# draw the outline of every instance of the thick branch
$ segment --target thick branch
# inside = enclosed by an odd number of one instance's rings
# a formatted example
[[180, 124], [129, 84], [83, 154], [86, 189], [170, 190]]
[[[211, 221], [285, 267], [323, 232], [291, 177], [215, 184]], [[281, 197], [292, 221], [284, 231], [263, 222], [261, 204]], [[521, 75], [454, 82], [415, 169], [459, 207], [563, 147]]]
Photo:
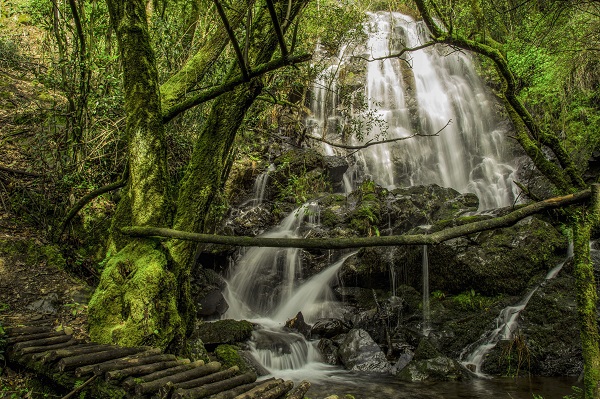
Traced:
[[[161, 85], [161, 105], [163, 113], [167, 113], [173, 107], [203, 79], [205, 75], [213, 66], [229, 41], [229, 37], [225, 29], [218, 29], [186, 63], [180, 70]], [[240, 25], [243, 19], [244, 12], [234, 13], [228, 21], [231, 28], [234, 29]], [[250, 0], [247, 4], [249, 11], [254, 1], [254, 0]]]
[[266, 0], [267, 5], [274, 27], [281, 51], [282, 57], [284, 60], [288, 58], [288, 52], [282, 30], [278, 20], [277, 14], [272, 0]]
[[[206, 89], [192, 96], [168, 109], [163, 112], [163, 122], [168, 122], [176, 116], [185, 111], [195, 106], [215, 98], [222, 94], [232, 91], [236, 87], [246, 82], [244, 76], [238, 76], [223, 84]], [[287, 65], [291, 65], [308, 61], [312, 58], [312, 54], [301, 54], [303, 55], [294, 56], [287, 59], [280, 58], [260, 65], [253, 69], [249, 74], [250, 79], [257, 77]]]
[[585, 201], [590, 197], [590, 189], [573, 194], [552, 198], [522, 207], [504, 216], [475, 222], [442, 230], [431, 234], [421, 234], [378, 237], [370, 237], [318, 239], [307, 239], [224, 236], [192, 233], [165, 228], [140, 226], [124, 227], [120, 230], [124, 234], [137, 237], [165, 237], [198, 242], [237, 246], [274, 247], [285, 247], [315, 249], [340, 249], [365, 247], [438, 244], [447, 240], [479, 232], [510, 226], [527, 217], [546, 210], [563, 207]]
[[218, 0], [214, 0], [218, 13], [223, 23], [236, 55], [240, 69], [245, 80], [248, 81], [249, 77], [248, 67], [247, 67], [245, 58], [241, 50], [236, 38], [233, 30], [228, 20], [224, 10], [222, 6]]
[[447, 127], [453, 120], [449, 120], [446, 125], [439, 130], [435, 133], [431, 134], [415, 133], [409, 136], [383, 140], [379, 141], [369, 141], [362, 145], [347, 145], [335, 143], [327, 140], [320, 137], [312, 136], [307, 136], [307, 138], [316, 140], [332, 146], [334, 147], [351, 150], [358, 150], [366, 148], [375, 145], [390, 143], [410, 139], [416, 137], [432, 137], [439, 136], [439, 133]]
[[59, 233], [55, 238], [59, 238], [64, 232], [68, 224], [79, 211], [88, 203], [95, 198], [103, 194], [117, 189], [125, 186], [127, 182], [127, 174], [121, 180], [99, 188], [89, 193], [80, 199], [71, 209], [68, 213], [64, 220], [61, 224], [59, 229]]

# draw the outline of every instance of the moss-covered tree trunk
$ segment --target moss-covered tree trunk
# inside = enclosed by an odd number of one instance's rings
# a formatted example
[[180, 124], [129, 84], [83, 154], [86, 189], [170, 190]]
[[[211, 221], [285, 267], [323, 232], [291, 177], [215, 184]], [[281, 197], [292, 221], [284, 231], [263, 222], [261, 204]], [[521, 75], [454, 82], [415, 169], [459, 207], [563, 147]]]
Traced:
[[172, 205], [168, 194], [169, 186], [164, 129], [161, 110], [157, 68], [148, 30], [145, 2], [141, 0], [107, 0], [112, 24], [117, 34], [123, 71], [128, 152], [129, 181], [113, 222], [113, 232], [109, 250], [109, 256], [99, 284], [89, 304], [90, 335], [93, 341], [129, 345], [146, 343], [164, 347], [183, 326], [177, 310], [177, 293], [176, 278], [170, 270], [168, 257], [159, 244], [151, 240], [128, 240], [117, 233], [118, 227], [134, 222], [144, 225], [170, 225]]
[[[196, 144], [195, 149], [181, 185], [174, 224], [174, 229], [192, 232], [206, 232], [205, 223], [212, 203], [218, 192], [222, 190], [229, 173], [229, 163], [232, 159], [232, 151], [235, 136], [248, 110], [263, 88], [261, 78], [255, 78], [230, 93], [223, 95], [216, 100], [210, 115]], [[253, 47], [250, 52], [254, 54], [253, 65], [260, 65], [269, 61], [277, 49], [278, 41], [277, 36], [272, 32], [273, 28], [268, 11], [264, 9], [254, 25], [255, 34]], [[180, 268], [189, 270], [192, 264], [196, 244], [190, 242], [174, 241], [170, 245], [172, 256]], [[287, 9], [287, 2], [279, 2], [280, 21], [284, 15], [289, 17], [284, 29], [293, 21], [308, 1], [304, 0], [294, 0], [290, 10]], [[238, 67], [234, 64], [230, 77]]]
[[580, 332], [584, 362], [584, 398], [600, 399], [600, 339], [598, 330], [597, 309], [598, 298], [597, 293], [597, 287], [594, 274], [594, 266], [590, 257], [590, 241], [591, 231], [594, 227], [599, 225], [600, 209], [600, 185], [592, 185], [592, 205], [588, 208], [582, 208], [575, 212], [574, 223], [574, 258], [577, 293], [577, 307], [579, 319], [581, 325]]
[[[120, 234], [119, 228], [128, 225], [151, 226], [170, 226], [172, 222], [172, 202], [169, 197], [164, 120], [157, 70], [148, 30], [145, 0], [107, 0], [113, 28], [117, 33], [124, 76], [127, 144], [129, 149], [129, 182], [113, 220], [106, 265], [89, 306], [90, 335], [94, 341], [132, 345], [148, 344], [164, 348], [181, 349], [185, 336], [195, 317], [194, 308], [190, 295], [190, 272], [192, 265], [193, 246], [170, 242], [166, 249], [159, 241], [141, 238], [132, 239]], [[235, 135], [249, 108], [262, 89], [262, 79], [256, 78], [217, 99], [201, 134], [180, 189], [175, 226], [194, 232], [202, 232], [212, 202], [223, 186], [229, 172]], [[227, 39], [222, 30], [217, 30], [214, 37], [176, 74], [163, 85], [162, 105], [167, 109], [181, 100], [189, 90], [199, 83], [226, 46]], [[252, 27], [255, 42], [253, 63], [263, 64], [270, 60], [277, 47], [277, 39], [273, 32], [273, 25], [266, 10]], [[288, 2], [281, 2], [281, 15], [287, 15], [287, 27], [309, 0], [293, 0], [288, 10]]]

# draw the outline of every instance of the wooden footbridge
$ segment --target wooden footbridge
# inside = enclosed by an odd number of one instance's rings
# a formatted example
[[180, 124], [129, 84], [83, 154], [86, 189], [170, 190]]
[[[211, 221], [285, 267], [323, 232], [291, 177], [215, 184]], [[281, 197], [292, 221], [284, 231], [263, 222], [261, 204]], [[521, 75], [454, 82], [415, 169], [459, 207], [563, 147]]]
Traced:
[[62, 399], [76, 397], [81, 390], [88, 392], [87, 398], [138, 398], [191, 399], [200, 398], [223, 399], [302, 399], [310, 385], [306, 380], [294, 387], [294, 382], [274, 378], [258, 381], [255, 372], [242, 373], [237, 366], [226, 369], [218, 362], [191, 361], [148, 347], [122, 347], [85, 342], [43, 323], [20, 327], [4, 327], [7, 334], [7, 357], [10, 363], [16, 363], [48, 378], [71, 392]]

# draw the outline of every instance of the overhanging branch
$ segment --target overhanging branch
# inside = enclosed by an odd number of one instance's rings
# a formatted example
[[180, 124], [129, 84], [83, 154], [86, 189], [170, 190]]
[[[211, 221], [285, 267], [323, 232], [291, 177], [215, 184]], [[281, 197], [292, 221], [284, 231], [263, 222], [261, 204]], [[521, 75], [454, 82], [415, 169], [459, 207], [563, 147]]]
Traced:
[[405, 140], [417, 137], [434, 137], [439, 136], [439, 133], [447, 127], [452, 121], [451, 118], [447, 123], [447, 124], [435, 133], [432, 134], [416, 133], [408, 136], [378, 141], [369, 141], [362, 145], [348, 145], [335, 143], [327, 140], [320, 137], [310, 135], [306, 136], [307, 138], [319, 141], [337, 148], [352, 150], [358, 150], [366, 148], [371, 146], [396, 142]]
[[245, 58], [243, 54], [236, 38], [233, 30], [227, 18], [227, 16], [222, 6], [218, 0], [213, 0], [216, 6], [219, 15], [223, 23], [232, 45], [237, 58], [240, 69], [245, 80], [248, 81], [249, 79], [249, 74], [248, 69]]
[[510, 226], [527, 217], [543, 211], [567, 206], [585, 201], [590, 198], [592, 192], [588, 189], [574, 194], [552, 198], [524, 206], [506, 215], [490, 219], [474, 222], [459, 226], [445, 229], [431, 234], [421, 234], [378, 237], [371, 237], [316, 239], [273, 238], [238, 236], [225, 236], [193, 233], [164, 228], [145, 226], [134, 226], [121, 228], [121, 233], [136, 237], [163, 237], [214, 244], [237, 246], [270, 247], [285, 247], [311, 249], [339, 249], [369, 247], [437, 244], [455, 238], [483, 231]]
[[[242, 76], [238, 76], [233, 78], [229, 81], [221, 85], [212, 87], [201, 91], [189, 97], [185, 100], [164, 111], [163, 116], [163, 122], [166, 123], [181, 113], [195, 106], [207, 101], [214, 99], [220, 95], [233, 90], [237, 86], [246, 82], [246, 79]], [[250, 79], [257, 77], [280, 68], [287, 65], [291, 65], [308, 61], [312, 58], [312, 54], [303, 54], [296, 56], [286, 58], [288, 59], [281, 58], [273, 60], [258, 66], [249, 72]]]

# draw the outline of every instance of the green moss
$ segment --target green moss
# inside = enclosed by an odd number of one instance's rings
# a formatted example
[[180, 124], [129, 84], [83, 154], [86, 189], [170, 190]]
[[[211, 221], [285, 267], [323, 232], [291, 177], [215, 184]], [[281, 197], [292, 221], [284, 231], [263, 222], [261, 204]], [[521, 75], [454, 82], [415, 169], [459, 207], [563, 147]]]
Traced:
[[219, 360], [222, 364], [222, 368], [225, 369], [235, 366], [239, 367], [240, 372], [246, 372], [250, 370], [250, 369], [244, 359], [238, 353], [239, 349], [237, 346], [231, 345], [219, 345], [215, 350], [215, 355]]
[[231, 344], [245, 341], [249, 339], [254, 328], [253, 324], [244, 320], [239, 321], [229, 319], [212, 322], [206, 322], [199, 325], [197, 329], [197, 336], [202, 339], [205, 344], [217, 344], [224, 343]]
[[101, 277], [100, 283], [89, 303], [90, 336], [94, 342], [119, 344], [126, 346], [149, 345], [165, 348], [176, 334], [183, 335], [181, 318], [177, 306], [178, 289], [175, 278], [168, 268], [168, 263], [164, 251], [153, 242], [148, 240], [144, 241], [139, 240], [128, 245], [108, 260]]

